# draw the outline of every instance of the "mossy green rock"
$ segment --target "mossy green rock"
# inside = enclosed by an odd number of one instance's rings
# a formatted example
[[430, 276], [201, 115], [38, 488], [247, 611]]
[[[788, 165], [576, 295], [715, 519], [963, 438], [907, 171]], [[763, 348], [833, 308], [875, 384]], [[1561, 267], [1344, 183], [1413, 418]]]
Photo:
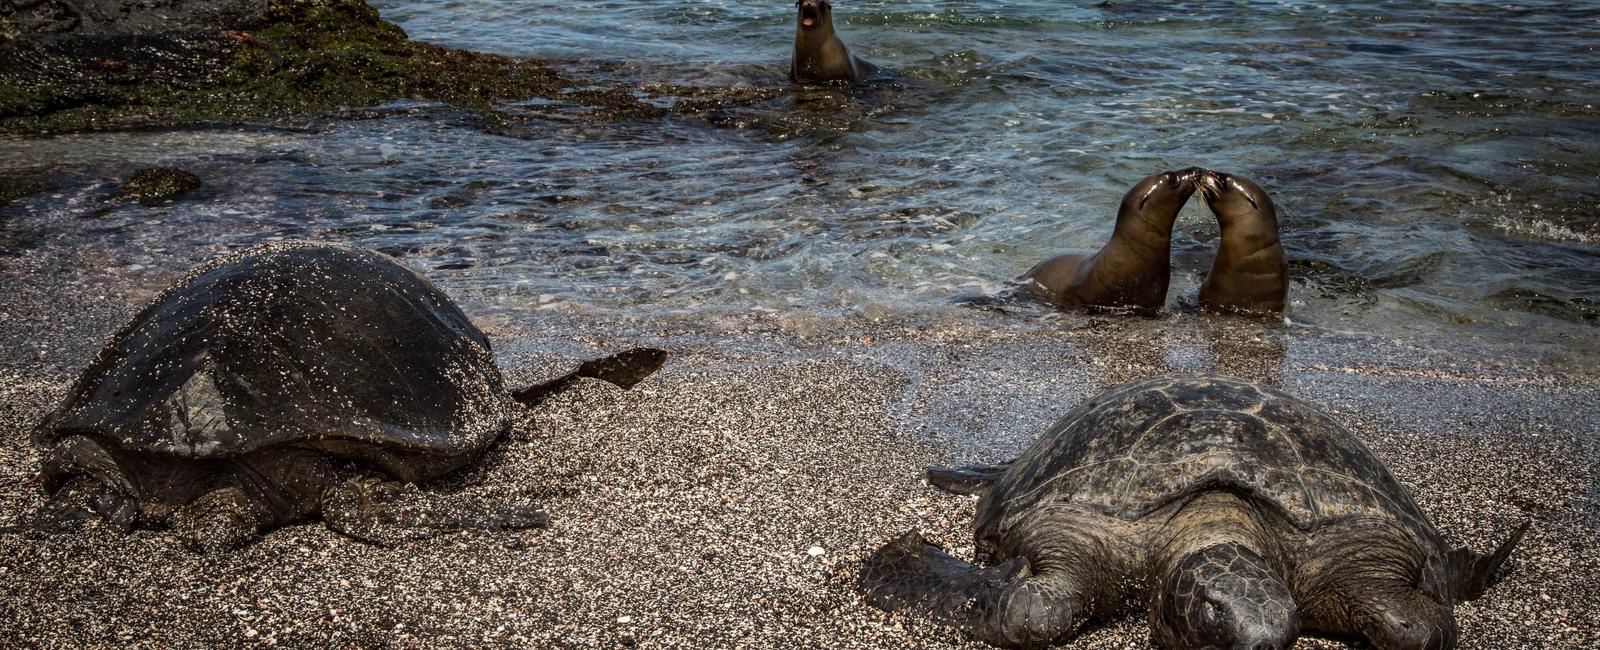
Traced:
[[[376, 10], [358, 0], [252, 0], [235, 0], [208, 27], [202, 17], [174, 21], [179, 30], [126, 32], [99, 23], [39, 22], [42, 26], [19, 32], [17, 15], [3, 16], [11, 36], [0, 36], [0, 91], [0, 132], [33, 133], [272, 120], [406, 98], [443, 101], [484, 109], [495, 102], [542, 97], [600, 105], [614, 115], [660, 113], [626, 92], [567, 97], [567, 89], [588, 84], [572, 82], [540, 62], [433, 46], [409, 40], [401, 29], [380, 19]], [[153, 11], [143, 2], [125, 0], [129, 17]], [[164, 0], [187, 7], [195, 0]]]
[[130, 178], [121, 184], [125, 196], [146, 205], [154, 205], [168, 202], [191, 192], [202, 185], [202, 181], [197, 175], [180, 169], [170, 168], [148, 168], [137, 170]]
[[23, 173], [0, 173], [0, 207], [4, 207], [19, 199], [47, 192], [53, 189], [50, 184], [35, 175]]

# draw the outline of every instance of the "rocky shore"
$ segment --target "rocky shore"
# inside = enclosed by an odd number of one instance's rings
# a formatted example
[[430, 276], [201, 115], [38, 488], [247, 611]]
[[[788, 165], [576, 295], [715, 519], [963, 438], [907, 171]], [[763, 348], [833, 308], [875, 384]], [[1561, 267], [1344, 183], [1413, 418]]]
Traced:
[[708, 110], [726, 103], [723, 97], [691, 97], [668, 108], [641, 101], [631, 85], [574, 79], [544, 62], [452, 49], [414, 41], [362, 0], [150, 0], [104, 0], [72, 4], [51, 0], [9, 0], [0, 7], [0, 93], [0, 133], [26, 134], [238, 123], [264, 123], [405, 99], [445, 102], [488, 111], [495, 103], [539, 99], [582, 108], [589, 119], [639, 118]]

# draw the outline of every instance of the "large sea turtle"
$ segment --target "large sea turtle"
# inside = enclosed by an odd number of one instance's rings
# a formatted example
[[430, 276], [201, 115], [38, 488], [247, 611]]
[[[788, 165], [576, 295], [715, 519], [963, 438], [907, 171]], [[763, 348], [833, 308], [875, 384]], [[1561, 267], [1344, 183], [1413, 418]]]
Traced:
[[928, 470], [929, 483], [956, 493], [981, 494], [975, 521], [976, 546], [999, 565], [984, 570], [954, 558], [910, 531], [869, 557], [861, 578], [868, 601], [887, 610], [916, 609], [970, 629], [980, 640], [1007, 646], [1037, 646], [1070, 638], [1087, 620], [1113, 613], [1130, 602], [1146, 604], [1156, 641], [1173, 648], [1287, 648], [1303, 628], [1332, 636], [1364, 637], [1379, 649], [1448, 648], [1455, 642], [1453, 603], [1478, 596], [1526, 530], [1526, 523], [1490, 556], [1448, 546], [1408, 493], [1361, 442], [1317, 407], [1265, 386], [1216, 376], [1180, 376], [1134, 381], [1095, 396], [1062, 418], [1025, 455], [1005, 465]]
[[453, 501], [418, 491], [407, 485], [449, 473], [474, 459], [498, 438], [518, 409], [586, 375], [629, 387], [659, 368], [665, 354], [641, 348], [589, 363], [553, 381], [508, 393], [485, 335], [432, 283], [386, 255], [345, 245], [293, 242], [262, 246], [206, 263], [164, 292], [113, 335], [61, 404], [34, 432], [35, 443], [48, 448], [41, 475], [48, 502], [35, 518], [35, 526], [56, 530], [97, 515], [114, 527], [169, 524], [191, 546], [205, 551], [231, 548], [284, 523], [320, 516], [337, 531], [381, 545], [466, 528], [521, 528], [542, 525], [547, 517], [535, 508], [502, 508]]

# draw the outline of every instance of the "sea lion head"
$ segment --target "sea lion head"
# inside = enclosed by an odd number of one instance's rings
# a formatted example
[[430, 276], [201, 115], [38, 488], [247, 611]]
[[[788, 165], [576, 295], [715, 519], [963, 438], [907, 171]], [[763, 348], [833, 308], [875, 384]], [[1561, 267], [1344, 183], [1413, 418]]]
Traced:
[[831, 3], [827, 0], [798, 0], [796, 4], [798, 11], [800, 29], [808, 30], [831, 25]]
[[1123, 198], [1120, 214], [1176, 214], [1196, 189], [1196, 180], [1203, 171], [1196, 167], [1177, 171], [1166, 171], [1148, 176], [1135, 185]]
[[1255, 183], [1247, 179], [1221, 172], [1202, 170], [1198, 174], [1197, 183], [1208, 205], [1219, 218], [1225, 221], [1243, 218], [1257, 214], [1276, 218], [1274, 206], [1265, 191]]

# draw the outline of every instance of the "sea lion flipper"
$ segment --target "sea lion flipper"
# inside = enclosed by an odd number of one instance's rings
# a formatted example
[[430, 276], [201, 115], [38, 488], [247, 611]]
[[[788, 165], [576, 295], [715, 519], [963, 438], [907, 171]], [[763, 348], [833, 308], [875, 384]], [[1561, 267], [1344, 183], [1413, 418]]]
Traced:
[[877, 74], [880, 70], [879, 66], [858, 57], [853, 57], [859, 75], [863, 77], [869, 76]]

